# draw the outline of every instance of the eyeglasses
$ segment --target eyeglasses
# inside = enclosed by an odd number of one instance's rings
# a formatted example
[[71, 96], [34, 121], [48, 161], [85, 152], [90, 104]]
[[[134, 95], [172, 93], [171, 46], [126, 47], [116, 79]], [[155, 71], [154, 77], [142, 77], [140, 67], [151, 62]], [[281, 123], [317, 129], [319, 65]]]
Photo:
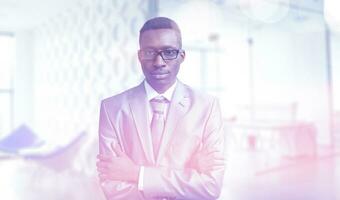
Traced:
[[140, 55], [142, 60], [153, 60], [159, 55], [161, 56], [164, 61], [171, 60], [172, 60], [176, 59], [180, 51], [181, 52], [184, 50], [176, 49], [172, 49], [158, 50], [148, 49], [146, 50], [140, 50]]

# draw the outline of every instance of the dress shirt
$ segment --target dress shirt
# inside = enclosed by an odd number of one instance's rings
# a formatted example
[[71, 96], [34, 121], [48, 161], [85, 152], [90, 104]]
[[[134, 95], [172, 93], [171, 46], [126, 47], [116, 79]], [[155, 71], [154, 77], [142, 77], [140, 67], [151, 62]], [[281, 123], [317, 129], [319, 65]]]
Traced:
[[[167, 89], [164, 93], [160, 94], [154, 89], [151, 87], [149, 83], [145, 80], [144, 81], [144, 85], [148, 102], [152, 99], [156, 97], [161, 96], [165, 97], [170, 103], [177, 84], [177, 78], [175, 82], [168, 90]], [[138, 181], [138, 190], [141, 191], [143, 190], [144, 170], [144, 166], [141, 166], [140, 169]], [[150, 103], [147, 104], [147, 105], [149, 113], [148, 114], [148, 118], [149, 128], [151, 125], [151, 121], [153, 112], [151, 107]], [[166, 121], [167, 112], [168, 114], [168, 109], [170, 104], [167, 104], [166, 107], [164, 114]]]

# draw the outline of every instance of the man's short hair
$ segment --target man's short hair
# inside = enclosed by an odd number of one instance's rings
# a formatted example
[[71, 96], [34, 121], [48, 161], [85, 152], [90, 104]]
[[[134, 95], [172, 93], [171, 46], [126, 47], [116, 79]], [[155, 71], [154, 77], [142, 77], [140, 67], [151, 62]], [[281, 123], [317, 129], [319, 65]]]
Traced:
[[154, 17], [156, 18], [152, 18], [145, 22], [141, 29], [140, 28], [139, 37], [139, 44], [141, 41], [141, 37], [144, 32], [149, 30], [166, 29], [171, 29], [176, 31], [177, 32], [179, 41], [180, 47], [182, 46], [181, 32], [176, 22], [169, 18], [165, 17]]

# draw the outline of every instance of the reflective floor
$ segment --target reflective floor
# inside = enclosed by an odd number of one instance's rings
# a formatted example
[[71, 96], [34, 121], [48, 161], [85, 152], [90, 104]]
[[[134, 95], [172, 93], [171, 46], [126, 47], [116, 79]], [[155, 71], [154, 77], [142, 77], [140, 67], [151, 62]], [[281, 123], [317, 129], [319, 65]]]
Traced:
[[[228, 167], [225, 178], [225, 181], [220, 199], [243, 200], [331, 200], [340, 199], [340, 154], [328, 152], [313, 158], [302, 157], [298, 158], [290, 158], [276, 159], [268, 157], [270, 154], [262, 152], [244, 150], [242, 151], [228, 153]], [[71, 170], [58, 171], [42, 166], [38, 163], [17, 158], [7, 159], [0, 159], [0, 189], [1, 199], [12, 200], [38, 200], [42, 199], [57, 200], [71, 199], [74, 200], [99, 200], [103, 199], [102, 193], [98, 187], [96, 177], [92, 174]]]
[[240, 160], [238, 166], [231, 166], [230, 175], [226, 175], [223, 193], [220, 199], [251, 200], [255, 199], [264, 200], [335, 200], [340, 199], [340, 154], [328, 152], [315, 158], [302, 157], [290, 158], [282, 158], [279, 164], [277, 162], [266, 168], [263, 163], [261, 165], [261, 153], [249, 152], [243, 155], [243, 161]]
[[94, 174], [90, 174], [83, 171], [75, 170], [76, 169], [57, 170], [45, 166], [40, 163], [30, 160], [24, 160], [20, 158], [13, 158], [11, 159], [0, 159], [0, 199], [9, 200], [79, 200], [99, 200], [104, 199], [103, 195], [97, 183], [97, 180]]

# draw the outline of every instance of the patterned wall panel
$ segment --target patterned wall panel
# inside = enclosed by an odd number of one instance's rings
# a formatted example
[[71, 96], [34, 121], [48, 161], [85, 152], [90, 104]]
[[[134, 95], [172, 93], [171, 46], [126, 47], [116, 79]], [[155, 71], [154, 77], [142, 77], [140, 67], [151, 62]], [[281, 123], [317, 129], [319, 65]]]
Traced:
[[84, 150], [93, 154], [97, 154], [97, 135], [100, 100], [124, 90], [139, 83], [143, 77], [137, 60], [138, 38], [138, 30], [147, 17], [148, 0], [123, 1], [119, 0], [86, 0], [80, 2], [75, 6], [46, 21], [42, 26], [38, 27], [35, 33], [34, 84], [34, 103], [35, 129], [41, 136], [55, 143], [66, 143], [81, 130], [86, 130], [91, 136], [88, 146]]

